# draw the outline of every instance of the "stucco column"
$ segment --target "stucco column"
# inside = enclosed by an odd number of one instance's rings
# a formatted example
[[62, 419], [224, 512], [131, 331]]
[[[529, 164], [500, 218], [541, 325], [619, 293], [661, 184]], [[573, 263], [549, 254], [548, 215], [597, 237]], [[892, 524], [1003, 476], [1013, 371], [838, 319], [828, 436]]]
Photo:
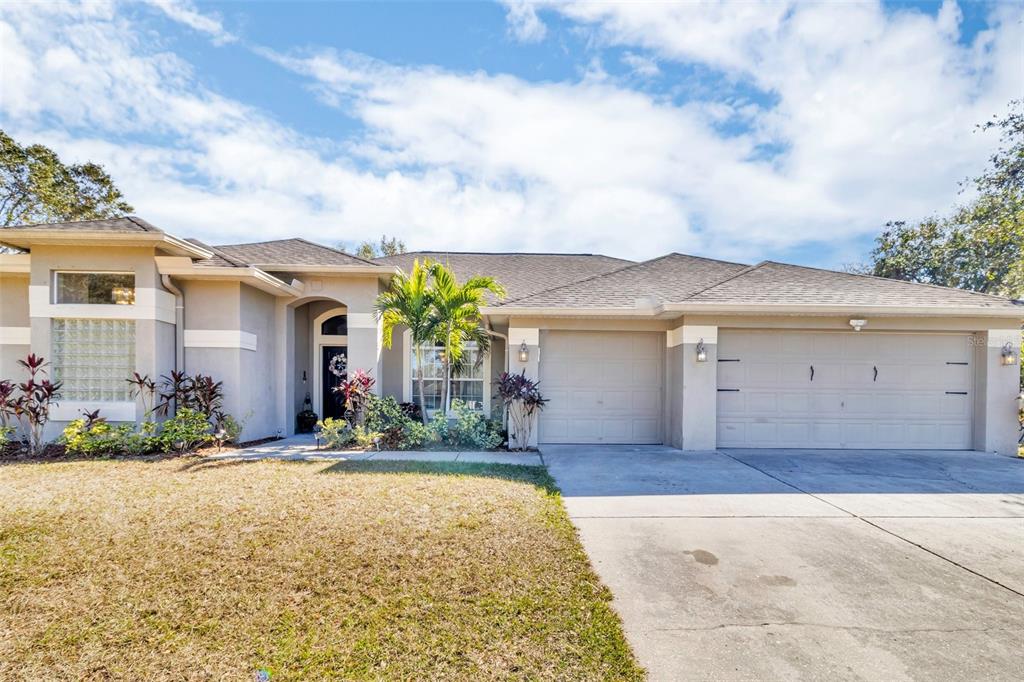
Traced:
[[372, 391], [379, 395], [381, 386], [380, 357], [380, 328], [377, 320], [372, 311], [361, 311], [348, 306], [348, 331], [347, 346], [349, 371], [362, 370], [369, 372], [376, 381]]
[[[717, 326], [685, 325], [670, 333], [681, 350], [682, 375], [681, 418], [681, 429], [682, 449], [690, 451], [714, 450], [717, 446], [717, 350], [718, 330]], [[697, 358], [697, 347], [702, 342], [707, 356], [705, 361], [699, 362]]]
[[[987, 330], [976, 335], [977, 396], [974, 445], [975, 449], [1013, 456], [1017, 451], [1018, 426], [1017, 397], [1020, 391], [1020, 367], [1021, 333], [1019, 329]], [[1002, 359], [1002, 349], [1008, 342], [1017, 359], [1014, 365], [1004, 365]]]
[[[541, 351], [540, 342], [540, 330], [536, 328], [516, 327], [510, 326], [508, 336], [508, 347], [505, 351], [509, 353], [509, 373], [519, 373], [525, 371], [525, 375], [535, 381], [540, 381], [539, 368]], [[539, 424], [534, 424], [533, 432], [530, 439], [529, 446], [536, 447], [538, 440]], [[525, 363], [520, 360], [519, 354], [521, 345], [525, 342], [528, 349], [528, 358]], [[541, 385], [540, 389], [543, 395], [544, 386]]]

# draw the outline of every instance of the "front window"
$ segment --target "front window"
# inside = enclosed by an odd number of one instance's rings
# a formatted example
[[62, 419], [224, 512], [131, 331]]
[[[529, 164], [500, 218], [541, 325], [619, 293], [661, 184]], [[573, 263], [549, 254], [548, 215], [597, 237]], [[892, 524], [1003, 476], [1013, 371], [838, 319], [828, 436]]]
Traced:
[[[460, 399], [474, 409], [483, 410], [484, 369], [481, 363], [478, 367], [479, 349], [471, 342], [464, 350], [461, 370], [452, 376], [452, 399]], [[433, 411], [441, 408], [441, 393], [444, 374], [442, 360], [443, 348], [439, 346], [423, 346], [422, 350], [425, 402], [425, 406], [428, 411]], [[419, 404], [419, 386], [416, 354], [413, 349], [411, 358], [412, 402]]]
[[103, 304], [130, 305], [135, 303], [135, 275], [131, 273], [69, 272], [56, 272], [55, 277], [55, 304]]
[[131, 401], [130, 386], [127, 382], [135, 368], [135, 321], [129, 320], [74, 319], [52, 319], [53, 379], [64, 383], [59, 394], [64, 400], [106, 402]]

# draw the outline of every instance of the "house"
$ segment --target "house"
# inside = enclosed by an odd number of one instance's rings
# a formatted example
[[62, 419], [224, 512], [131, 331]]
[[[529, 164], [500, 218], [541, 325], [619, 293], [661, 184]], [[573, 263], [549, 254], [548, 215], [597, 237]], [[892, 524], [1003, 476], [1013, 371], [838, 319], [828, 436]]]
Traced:
[[[459, 378], [453, 393], [487, 413], [495, 410], [491, 381], [504, 369], [537, 377], [550, 402], [538, 424], [539, 443], [663, 443], [691, 451], [720, 447], [935, 448], [1014, 452], [1016, 439], [1019, 348], [1024, 304], [970, 292], [770, 262], [748, 265], [673, 254], [638, 263], [601, 255], [419, 252], [369, 261], [301, 239], [214, 246], [173, 236], [136, 217], [15, 227], [0, 230], [0, 242], [19, 251], [0, 255], [0, 377], [21, 377], [16, 361], [31, 351], [49, 359], [54, 377], [64, 382], [63, 399], [54, 412], [54, 430], [86, 409], [99, 409], [108, 419], [130, 421], [143, 415], [125, 380], [134, 370], [157, 378], [175, 369], [210, 374], [226, 383], [226, 410], [245, 422], [244, 439], [292, 433], [307, 396], [321, 417], [338, 413], [330, 389], [338, 380], [326, 367], [337, 356], [345, 356], [348, 368], [372, 371], [379, 391], [407, 402], [415, 398], [414, 367], [408, 335], [396, 334], [392, 348], [383, 349], [373, 301], [396, 270], [424, 257], [448, 263], [460, 277], [489, 274], [508, 287], [509, 296], [486, 306], [484, 323], [496, 341], [481, 365]], [[427, 403], [436, 405], [438, 383], [427, 381]], [[436, 372], [437, 353], [426, 352], [427, 376]]]

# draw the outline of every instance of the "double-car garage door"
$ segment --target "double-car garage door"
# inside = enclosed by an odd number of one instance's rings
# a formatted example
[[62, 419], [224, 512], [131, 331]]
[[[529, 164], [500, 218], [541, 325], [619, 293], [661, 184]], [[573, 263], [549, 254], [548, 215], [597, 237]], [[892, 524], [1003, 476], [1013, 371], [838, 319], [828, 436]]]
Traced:
[[971, 448], [974, 392], [972, 335], [965, 334], [926, 334], [844, 333], [720, 330], [718, 350], [718, 447], [965, 449]]

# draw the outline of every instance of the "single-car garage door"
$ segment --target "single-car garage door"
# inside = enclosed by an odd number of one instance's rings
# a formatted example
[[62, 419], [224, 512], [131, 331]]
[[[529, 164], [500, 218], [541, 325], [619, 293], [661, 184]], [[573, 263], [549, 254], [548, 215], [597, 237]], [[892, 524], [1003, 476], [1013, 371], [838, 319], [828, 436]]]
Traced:
[[540, 443], [625, 443], [650, 444], [662, 442], [662, 396], [664, 337], [662, 333], [640, 332], [542, 331], [540, 361], [541, 391], [550, 401], [540, 415], [538, 437]]
[[721, 330], [718, 348], [718, 443], [720, 447], [970, 449], [972, 440], [973, 388], [973, 336], [965, 334], [827, 333], [822, 332]]

